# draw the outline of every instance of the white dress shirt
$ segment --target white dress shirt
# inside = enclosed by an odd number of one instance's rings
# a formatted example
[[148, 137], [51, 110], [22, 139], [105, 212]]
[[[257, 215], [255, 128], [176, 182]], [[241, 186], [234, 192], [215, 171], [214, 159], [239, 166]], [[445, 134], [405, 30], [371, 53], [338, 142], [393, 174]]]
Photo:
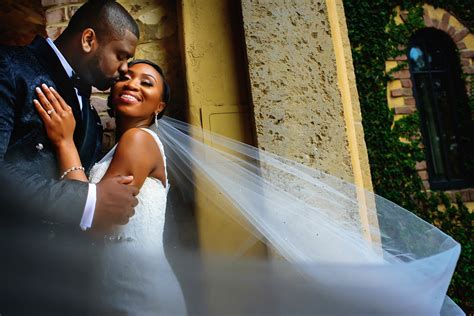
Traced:
[[[82, 218], [81, 219], [80, 226], [83, 231], [91, 227], [93, 219], [96, 203], [96, 188], [95, 184], [89, 183], [87, 199], [86, 202]], [[54, 43], [50, 38], [46, 38], [48, 43], [54, 51], [59, 59], [68, 76], [71, 78], [74, 72], [72, 68], [62, 54], [58, 49]], [[75, 88], [76, 95], [78, 99], [81, 111], [83, 107], [82, 103], [82, 99], [78, 93], [78, 90]]]

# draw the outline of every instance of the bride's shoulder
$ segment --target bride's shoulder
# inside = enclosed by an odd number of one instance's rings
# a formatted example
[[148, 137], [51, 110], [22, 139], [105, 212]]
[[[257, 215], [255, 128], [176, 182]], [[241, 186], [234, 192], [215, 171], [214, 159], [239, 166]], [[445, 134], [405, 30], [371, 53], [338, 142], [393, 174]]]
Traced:
[[123, 133], [118, 142], [118, 144], [124, 144], [124, 143], [128, 145], [137, 143], [140, 144], [153, 143], [155, 142], [154, 138], [151, 133], [141, 128], [131, 128], [129, 129]]
[[[117, 144], [117, 150], [123, 152], [123, 151], [130, 152], [135, 154], [143, 151], [151, 154], [150, 149], [157, 147], [156, 145], [156, 141], [152, 135], [152, 134], [145, 130], [140, 128], [130, 128], [122, 134]], [[159, 150], [156, 152], [159, 153]]]

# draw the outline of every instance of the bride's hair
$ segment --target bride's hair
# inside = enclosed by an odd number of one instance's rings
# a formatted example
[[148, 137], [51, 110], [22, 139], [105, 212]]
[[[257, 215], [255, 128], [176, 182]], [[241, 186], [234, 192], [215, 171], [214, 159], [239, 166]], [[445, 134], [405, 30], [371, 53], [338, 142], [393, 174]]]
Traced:
[[[154, 68], [160, 75], [162, 79], [163, 84], [163, 88], [162, 101], [167, 105], [170, 99], [170, 88], [168, 84], [165, 79], [165, 77], [163, 71], [160, 66], [159, 66], [155, 63], [149, 60], [143, 59], [137, 59], [133, 60], [128, 63], [128, 67], [132, 67], [133, 65], [140, 64], [146, 64]], [[114, 107], [111, 101], [111, 95], [109, 94], [107, 101], [108, 110], [107, 111], [110, 117], [114, 117]], [[164, 114], [165, 110], [163, 110], [157, 115], [157, 119], [160, 119]]]

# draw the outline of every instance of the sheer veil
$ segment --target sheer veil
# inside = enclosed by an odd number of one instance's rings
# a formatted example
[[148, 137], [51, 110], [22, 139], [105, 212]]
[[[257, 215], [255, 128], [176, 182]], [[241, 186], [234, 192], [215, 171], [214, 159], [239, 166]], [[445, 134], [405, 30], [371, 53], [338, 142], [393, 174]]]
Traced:
[[[222, 212], [247, 229], [254, 238], [241, 246], [239, 253], [215, 256], [210, 274], [222, 281], [224, 291], [213, 292], [216, 311], [225, 313], [230, 304], [222, 293], [232, 290], [234, 300], [239, 300], [240, 312], [251, 311], [256, 313], [358, 315], [455, 315], [464, 313], [445, 295], [460, 253], [460, 245], [448, 235], [402, 208], [384, 198], [327, 174], [284, 158], [164, 116], [159, 122], [157, 132], [164, 145], [173, 187], [180, 188], [182, 200], [196, 200], [196, 196], [204, 197]], [[263, 242], [268, 249], [268, 260], [246, 259], [242, 254], [256, 242]], [[255, 294], [259, 299], [248, 299]], [[230, 274], [224, 267], [231, 268]], [[188, 275], [184, 282], [190, 281]]]

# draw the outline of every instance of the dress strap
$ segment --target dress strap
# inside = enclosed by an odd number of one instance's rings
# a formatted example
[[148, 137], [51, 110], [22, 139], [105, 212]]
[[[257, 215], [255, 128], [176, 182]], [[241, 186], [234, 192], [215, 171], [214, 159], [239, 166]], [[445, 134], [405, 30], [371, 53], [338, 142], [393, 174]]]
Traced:
[[153, 130], [146, 128], [139, 128], [148, 133], [153, 137], [157, 144], [159, 148], [162, 155], [165, 169], [166, 182], [168, 183], [168, 178], [167, 169], [166, 158], [163, 145], [157, 134]]

